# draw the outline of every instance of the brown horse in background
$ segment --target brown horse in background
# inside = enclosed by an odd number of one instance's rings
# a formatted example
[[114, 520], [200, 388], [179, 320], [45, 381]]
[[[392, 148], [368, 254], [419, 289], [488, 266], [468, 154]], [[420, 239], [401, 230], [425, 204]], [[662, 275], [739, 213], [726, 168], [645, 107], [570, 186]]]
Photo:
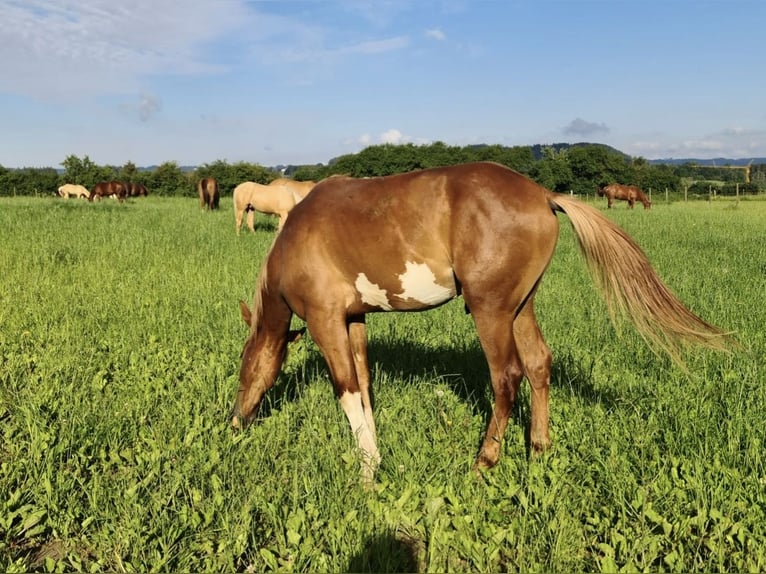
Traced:
[[503, 165], [481, 162], [367, 179], [339, 177], [324, 179], [291, 213], [265, 260], [256, 286], [249, 334], [241, 358], [240, 383], [231, 419], [235, 429], [250, 421], [267, 390], [273, 386], [285, 356], [293, 313], [306, 321], [311, 336], [326, 359], [336, 393], [362, 453], [362, 479], [369, 483], [380, 460], [371, 402], [366, 339], [365, 314], [380, 311], [414, 311], [434, 308], [460, 295], [471, 314], [488, 363], [495, 405], [474, 468], [493, 467], [499, 460], [501, 442], [523, 377], [531, 384], [530, 446], [537, 452], [549, 447], [549, 390], [552, 356], [538, 325], [533, 305], [536, 291], [551, 260], [559, 234], [557, 211], [568, 215], [594, 279], [610, 309], [629, 318], [644, 337], [679, 360], [682, 343], [696, 343], [716, 349], [725, 348], [728, 340], [724, 333], [687, 310], [662, 282], [640, 248], [627, 234], [596, 209], [570, 197], [551, 192]]
[[213, 178], [201, 178], [198, 183], [198, 191], [200, 206], [201, 209], [213, 210], [218, 209], [220, 199], [218, 182]]
[[111, 181], [107, 182], [101, 182], [96, 184], [93, 190], [88, 197], [88, 201], [92, 203], [95, 198], [102, 199], [100, 198], [111, 196], [116, 198], [121, 204], [125, 200], [127, 193], [127, 189], [126, 184], [118, 181]]
[[628, 208], [632, 209], [636, 201], [640, 201], [646, 210], [651, 208], [651, 202], [645, 193], [641, 191], [638, 187], [631, 185], [612, 184], [597, 188], [597, 195], [601, 197], [607, 196], [608, 200], [608, 208], [611, 208], [615, 199], [624, 200], [628, 202]]
[[139, 183], [132, 182], [125, 184], [127, 189], [127, 197], [138, 197], [142, 196], [144, 197], [148, 196], [148, 190], [144, 185]]

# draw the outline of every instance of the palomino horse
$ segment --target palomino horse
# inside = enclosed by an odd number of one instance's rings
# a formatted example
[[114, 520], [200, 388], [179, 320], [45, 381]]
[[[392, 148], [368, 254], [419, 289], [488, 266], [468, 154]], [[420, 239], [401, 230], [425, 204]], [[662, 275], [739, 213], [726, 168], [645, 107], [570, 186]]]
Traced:
[[58, 195], [63, 198], [75, 197], [88, 198], [90, 193], [84, 186], [75, 184], [64, 184], [58, 188]]
[[640, 201], [646, 210], [651, 208], [651, 202], [645, 193], [641, 191], [638, 187], [631, 185], [612, 184], [604, 187], [597, 188], [597, 194], [601, 197], [606, 196], [608, 199], [608, 208], [611, 208], [615, 199], [626, 200], [628, 203], [628, 208], [632, 209], [636, 201]]
[[299, 181], [286, 178], [278, 178], [267, 184], [270, 186], [287, 186], [291, 191], [296, 204], [303, 200], [313, 188], [316, 184], [316, 182], [308, 180], [309, 181]]
[[251, 420], [266, 391], [273, 386], [285, 356], [293, 313], [305, 320], [310, 334], [327, 361], [336, 394], [362, 452], [362, 479], [369, 483], [380, 460], [370, 396], [370, 380], [366, 347], [365, 313], [384, 311], [414, 311], [434, 308], [460, 295], [473, 318], [490, 373], [495, 405], [474, 468], [489, 468], [499, 461], [501, 441], [523, 376], [531, 382], [531, 447], [537, 452], [549, 447], [549, 387], [552, 358], [536, 320], [533, 303], [537, 288], [554, 253], [559, 231], [556, 211], [568, 214], [589, 267], [611, 310], [629, 317], [644, 337], [679, 360], [682, 343], [696, 343], [720, 350], [729, 342], [724, 333], [687, 310], [663, 283], [640, 248], [628, 235], [597, 210], [573, 198], [551, 192], [502, 165], [481, 162], [367, 179], [329, 178], [317, 184], [313, 192], [294, 209], [265, 259], [256, 288], [249, 334], [241, 356], [240, 383], [230, 423], [237, 429]]
[[89, 195], [88, 199], [91, 203], [96, 197], [100, 199], [104, 197], [113, 196], [120, 202], [124, 202], [127, 192], [127, 188], [124, 183], [117, 181], [112, 181], [108, 182], [103, 182], [97, 183], [94, 187], [93, 192]]
[[314, 188], [315, 182], [300, 182], [284, 178], [280, 178], [268, 185], [264, 185], [250, 181], [241, 183], [234, 189], [233, 196], [236, 232], [239, 234], [244, 214], [247, 213], [247, 224], [251, 232], [255, 232], [254, 215], [255, 211], [279, 217], [278, 230], [283, 228], [289, 212]]
[[198, 183], [198, 191], [200, 206], [201, 209], [213, 210], [218, 209], [220, 199], [218, 182], [213, 178], [201, 178]]

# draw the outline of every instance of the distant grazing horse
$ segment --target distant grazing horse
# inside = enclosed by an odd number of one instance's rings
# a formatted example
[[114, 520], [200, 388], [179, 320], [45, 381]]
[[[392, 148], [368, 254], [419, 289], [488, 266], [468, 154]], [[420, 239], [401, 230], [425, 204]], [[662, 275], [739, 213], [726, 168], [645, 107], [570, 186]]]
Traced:
[[651, 209], [651, 202], [645, 193], [641, 191], [638, 187], [631, 185], [612, 184], [597, 189], [597, 194], [601, 197], [606, 196], [608, 199], [608, 208], [611, 208], [615, 199], [626, 200], [628, 203], [628, 208], [632, 209], [636, 201], [643, 203], [645, 209]]
[[688, 311], [663, 283], [638, 245], [620, 228], [595, 209], [571, 197], [551, 192], [500, 164], [481, 162], [367, 179], [340, 177], [324, 179], [291, 213], [265, 259], [255, 291], [250, 330], [241, 357], [240, 384], [230, 423], [237, 429], [250, 422], [266, 391], [273, 386], [285, 356], [293, 313], [303, 319], [328, 365], [335, 391], [362, 454], [362, 480], [369, 483], [380, 460], [370, 396], [370, 379], [366, 347], [365, 313], [383, 311], [414, 311], [434, 308], [462, 294], [466, 308], [472, 315], [489, 368], [494, 396], [494, 408], [474, 468], [490, 468], [499, 461], [501, 441], [523, 376], [531, 382], [531, 447], [538, 452], [550, 446], [548, 401], [552, 356], [542, 336], [533, 308], [534, 295], [553, 255], [559, 233], [556, 211], [568, 215], [596, 284], [615, 313], [629, 316], [642, 335], [680, 361], [681, 343], [695, 343], [722, 350], [730, 343], [726, 334]]
[[288, 214], [311, 190], [314, 186], [314, 182], [298, 182], [284, 178], [280, 178], [268, 185], [264, 185], [250, 181], [241, 183], [235, 189], [233, 195], [236, 231], [239, 235], [243, 217], [247, 213], [247, 224], [250, 231], [255, 232], [254, 221], [254, 211], [279, 216], [278, 230], [281, 230], [287, 218]]
[[85, 187], [81, 185], [71, 184], [64, 184], [58, 188], [58, 195], [63, 198], [76, 197], [85, 198], [89, 197], [90, 193]]
[[104, 197], [113, 196], [120, 202], [124, 202], [127, 192], [126, 184], [118, 181], [112, 181], [108, 182], [101, 182], [96, 184], [92, 192], [89, 196], [88, 199], [91, 203], [96, 197], [100, 199]]
[[148, 190], [143, 184], [131, 182], [132, 183], [126, 183], [127, 195], [129, 197], [137, 197], [142, 196], [144, 197], [148, 196]]
[[210, 210], [218, 209], [220, 199], [218, 182], [213, 178], [201, 178], [198, 183], [198, 192], [200, 204], [200, 208]]

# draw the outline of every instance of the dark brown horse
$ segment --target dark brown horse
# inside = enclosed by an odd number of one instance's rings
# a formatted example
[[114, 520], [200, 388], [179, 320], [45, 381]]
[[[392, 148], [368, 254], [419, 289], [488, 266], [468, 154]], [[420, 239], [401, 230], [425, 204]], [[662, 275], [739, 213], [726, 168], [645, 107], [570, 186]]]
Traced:
[[127, 197], [137, 197], [141, 196], [145, 197], [148, 196], [148, 190], [144, 185], [139, 183], [132, 182], [125, 184], [127, 189]]
[[624, 200], [628, 202], [628, 208], [632, 209], [636, 201], [640, 201], [646, 210], [651, 208], [651, 202], [645, 193], [641, 191], [638, 187], [631, 185], [612, 184], [597, 188], [597, 195], [601, 197], [607, 196], [608, 200], [608, 208], [611, 208], [615, 199]]
[[104, 197], [113, 196], [117, 198], [119, 202], [124, 202], [127, 194], [127, 185], [118, 181], [110, 181], [108, 182], [101, 182], [96, 184], [93, 190], [88, 197], [88, 201], [92, 202], [96, 198], [100, 199]]
[[214, 210], [219, 208], [219, 189], [218, 182], [213, 178], [201, 178], [198, 183], [198, 192], [201, 209]]
[[321, 181], [308, 196], [293, 209], [264, 262], [255, 292], [250, 331], [242, 352], [239, 389], [232, 414], [232, 426], [241, 427], [249, 421], [279, 373], [291, 335], [290, 324], [293, 313], [305, 320], [310, 334], [326, 359], [337, 395], [362, 453], [362, 479], [369, 482], [380, 459], [372, 410], [366, 342], [365, 313], [383, 311], [414, 311], [434, 308], [460, 295], [474, 320], [482, 348], [488, 361], [495, 407], [474, 467], [491, 467], [499, 461], [501, 443], [519, 386], [525, 375], [532, 387], [530, 442], [535, 452], [549, 447], [549, 387], [552, 357], [537, 323], [533, 306], [536, 290], [553, 255], [559, 232], [556, 211], [568, 214], [588, 264], [611, 309], [631, 319], [642, 335], [677, 359], [683, 343], [697, 343], [713, 348], [725, 348], [727, 336], [686, 309], [661, 281], [637, 243], [597, 210], [569, 196], [554, 194], [506, 167], [492, 163], [474, 163], [368, 179], [336, 177]]

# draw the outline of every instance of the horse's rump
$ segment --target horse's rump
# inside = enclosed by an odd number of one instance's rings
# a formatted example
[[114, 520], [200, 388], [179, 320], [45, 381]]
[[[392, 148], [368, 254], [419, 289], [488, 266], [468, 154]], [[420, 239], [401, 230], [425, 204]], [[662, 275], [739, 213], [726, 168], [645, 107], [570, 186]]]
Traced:
[[218, 209], [220, 199], [219, 186], [217, 180], [213, 178], [203, 178], [198, 181], [198, 192], [200, 207], [204, 209], [213, 210]]

